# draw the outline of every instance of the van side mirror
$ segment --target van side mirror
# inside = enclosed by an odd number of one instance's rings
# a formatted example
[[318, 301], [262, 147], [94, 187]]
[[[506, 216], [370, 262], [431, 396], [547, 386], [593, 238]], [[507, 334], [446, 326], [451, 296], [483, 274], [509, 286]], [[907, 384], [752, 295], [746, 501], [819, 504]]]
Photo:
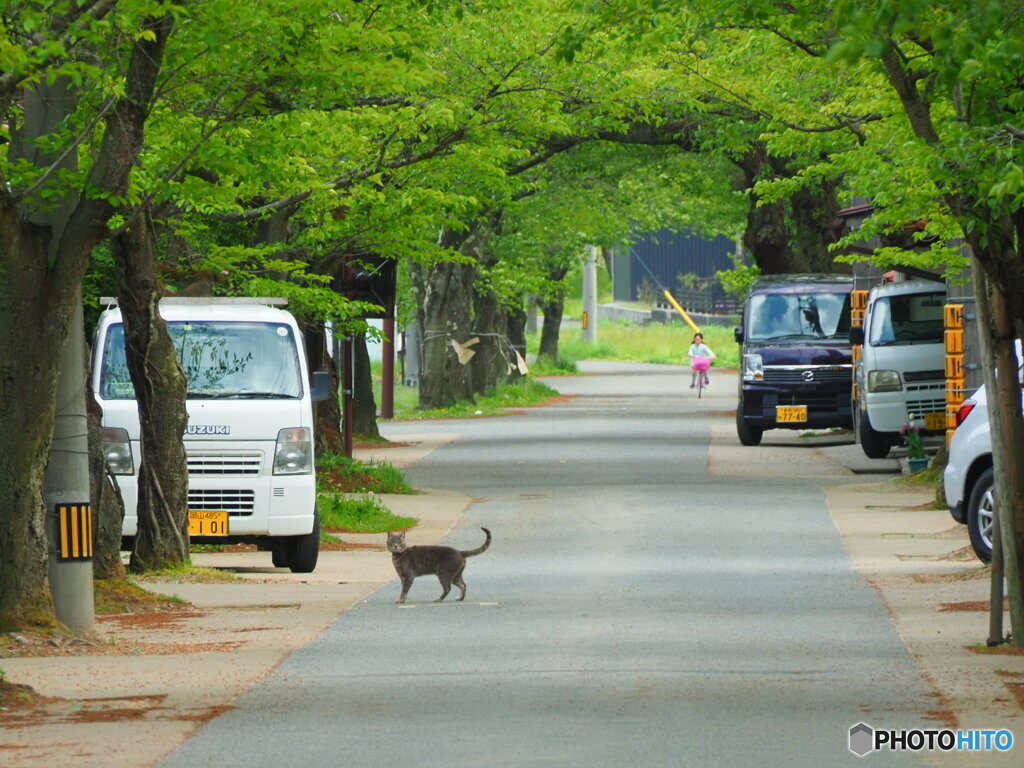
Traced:
[[744, 337], [744, 331], [742, 326], [734, 327], [734, 338], [737, 343], [743, 343]]
[[319, 372], [313, 372], [311, 376], [311, 399], [314, 401], [320, 401], [327, 400], [331, 396], [330, 389], [330, 379], [329, 374], [324, 370]]
[[851, 326], [849, 333], [849, 339], [851, 344], [856, 345], [863, 345], [865, 337], [864, 334], [864, 330], [862, 326]]

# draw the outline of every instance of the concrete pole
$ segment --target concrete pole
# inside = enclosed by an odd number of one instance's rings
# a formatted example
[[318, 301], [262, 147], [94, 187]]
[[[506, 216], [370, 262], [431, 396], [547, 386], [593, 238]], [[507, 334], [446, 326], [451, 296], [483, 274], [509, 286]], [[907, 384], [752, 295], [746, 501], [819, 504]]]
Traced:
[[585, 250], [583, 262], [583, 340], [590, 343], [597, 343], [597, 254], [595, 246], [589, 245]]
[[57, 390], [57, 407], [50, 456], [44, 479], [44, 495], [47, 511], [46, 522], [49, 545], [49, 581], [56, 618], [75, 633], [91, 632], [94, 625], [93, 567], [92, 558], [92, 522], [88, 465], [89, 452], [85, 394], [86, 376], [83, 310], [80, 291], [67, 339], [61, 354], [61, 370]]

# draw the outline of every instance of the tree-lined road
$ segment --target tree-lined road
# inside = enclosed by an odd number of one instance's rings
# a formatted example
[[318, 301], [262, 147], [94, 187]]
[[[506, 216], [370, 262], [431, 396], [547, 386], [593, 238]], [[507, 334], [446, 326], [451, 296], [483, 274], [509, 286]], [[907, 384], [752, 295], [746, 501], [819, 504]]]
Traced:
[[467, 603], [432, 604], [440, 589], [432, 576], [417, 579], [406, 606], [396, 606], [397, 580], [354, 608], [158, 765], [164, 768], [204, 765], [417, 766], [832, 765], [855, 758], [847, 750], [847, 730], [861, 719], [880, 727], [935, 727], [925, 716], [936, 702], [875, 594], [854, 571], [823, 500], [821, 478], [721, 477], [708, 474], [709, 431], [736, 401], [731, 378], [714, 374], [710, 394], [699, 400], [686, 387], [688, 375], [675, 366], [608, 366], [601, 375], [550, 380], [561, 391], [578, 395], [569, 402], [501, 418], [387, 425], [389, 438], [428, 431], [459, 432], [460, 437], [406, 469], [416, 487], [454, 489], [479, 498], [445, 542], [466, 550], [481, 543], [481, 525], [494, 532], [492, 549], [467, 564]]

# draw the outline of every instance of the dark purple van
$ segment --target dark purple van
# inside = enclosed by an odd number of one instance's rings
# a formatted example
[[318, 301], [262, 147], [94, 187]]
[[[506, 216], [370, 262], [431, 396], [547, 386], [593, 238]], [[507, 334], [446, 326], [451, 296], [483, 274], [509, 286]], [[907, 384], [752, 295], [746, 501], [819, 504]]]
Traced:
[[742, 326], [736, 329], [735, 336], [741, 347], [740, 359], [739, 396], [736, 418], [738, 436], [742, 445], [758, 445], [765, 429], [791, 429], [852, 427], [851, 391], [852, 387], [852, 361], [849, 337], [852, 278], [832, 275], [777, 275], [760, 278], [753, 283], [745, 300]]

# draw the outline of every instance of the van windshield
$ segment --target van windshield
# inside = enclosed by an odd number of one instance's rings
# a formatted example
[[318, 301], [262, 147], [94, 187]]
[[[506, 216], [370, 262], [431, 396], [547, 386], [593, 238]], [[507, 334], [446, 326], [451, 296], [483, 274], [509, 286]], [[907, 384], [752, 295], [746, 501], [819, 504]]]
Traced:
[[[188, 383], [188, 397], [198, 399], [223, 398], [297, 398], [301, 396], [300, 373], [296, 341], [289, 325], [257, 322], [191, 321], [187, 322], [168, 322], [168, 329]], [[123, 325], [110, 325], [103, 355], [100, 383], [100, 396], [106, 399], [135, 399], [135, 394], [126, 363]]]
[[871, 326], [869, 330], [869, 343], [874, 346], [901, 345], [942, 342], [944, 338], [944, 312], [945, 294], [942, 290], [931, 293], [887, 296], [876, 300], [871, 310]]
[[848, 336], [850, 323], [850, 296], [848, 291], [840, 293], [819, 293], [755, 294], [748, 300], [747, 331], [746, 336], [749, 340], [798, 342], [810, 339], [837, 338]]

